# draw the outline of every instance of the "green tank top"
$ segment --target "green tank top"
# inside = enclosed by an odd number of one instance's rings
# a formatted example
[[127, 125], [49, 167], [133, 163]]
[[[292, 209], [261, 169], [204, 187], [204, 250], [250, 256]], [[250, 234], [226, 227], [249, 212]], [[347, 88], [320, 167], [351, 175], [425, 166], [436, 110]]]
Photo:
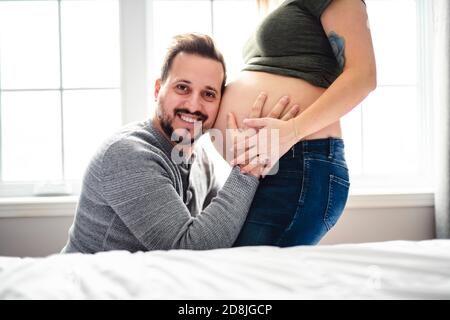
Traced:
[[246, 66], [243, 70], [254, 71], [260, 71], [303, 79], [316, 86], [328, 88], [343, 71], [343, 63], [339, 64], [333, 49], [320, 21], [320, 16], [332, 0], [287, 0], [264, 19], [244, 47], [243, 53]]

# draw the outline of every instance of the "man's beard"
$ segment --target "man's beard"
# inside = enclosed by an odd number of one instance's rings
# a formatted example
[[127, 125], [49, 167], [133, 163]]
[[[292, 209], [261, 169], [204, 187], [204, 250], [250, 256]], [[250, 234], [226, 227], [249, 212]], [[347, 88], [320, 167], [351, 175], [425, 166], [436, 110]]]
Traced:
[[[174, 113], [172, 117], [167, 113], [166, 113], [161, 101], [158, 104], [157, 116], [159, 120], [161, 128], [170, 140], [180, 144], [192, 144], [202, 135], [205, 130], [203, 124], [209, 117], [198, 111], [191, 113], [187, 109], [181, 108], [175, 108], [173, 112]], [[194, 134], [195, 136], [190, 139], [186, 138], [186, 136], [191, 135], [189, 130], [184, 128], [180, 128], [175, 131], [172, 125], [172, 123], [179, 114], [184, 114], [196, 116], [198, 120], [196, 121], [200, 121], [200, 129], [198, 129], [198, 124], [194, 124]], [[184, 131], [186, 133], [181, 135], [180, 131]]]

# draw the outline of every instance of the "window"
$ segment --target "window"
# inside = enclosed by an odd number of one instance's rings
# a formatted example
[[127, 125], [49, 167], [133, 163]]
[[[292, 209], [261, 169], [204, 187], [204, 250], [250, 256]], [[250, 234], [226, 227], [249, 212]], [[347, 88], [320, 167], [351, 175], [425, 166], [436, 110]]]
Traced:
[[[153, 50], [153, 60], [150, 68], [154, 80], [158, 77], [167, 46], [173, 36], [180, 33], [197, 32], [207, 34], [213, 37], [219, 49], [223, 53], [227, 67], [227, 80], [233, 79], [243, 67], [241, 52], [243, 46], [257, 24], [259, 17], [255, 0], [245, 0], [241, 1], [231, 0], [202, 0], [190, 1], [180, 0], [176, 1], [160, 0], [153, 0], [152, 5], [152, 17], [147, 17], [153, 21], [153, 32], [151, 36], [152, 40], [150, 46]], [[230, 170], [227, 165], [211, 144], [205, 135], [200, 141], [215, 161], [219, 170], [216, 171], [219, 181], [225, 181], [228, 176]], [[230, 21], [232, 16], [232, 24]]]
[[118, 0], [87, 1], [0, 1], [0, 152], [0, 196], [35, 195], [67, 193], [74, 192], [89, 160], [101, 142], [121, 125], [119, 6]]
[[348, 163], [352, 173], [355, 190], [373, 189], [382, 191], [395, 190], [431, 190], [432, 186], [431, 155], [433, 150], [431, 136], [431, 103], [429, 54], [426, 50], [431, 47], [429, 43], [430, 39], [427, 30], [428, 1], [420, 0], [366, 0], [377, 62], [378, 86], [374, 92], [347, 116], [343, 118], [343, 125]]
[[[154, 80], [159, 76], [161, 62], [170, 38], [177, 33], [202, 32], [213, 36], [226, 59], [230, 81], [242, 68], [241, 49], [260, 19], [255, 0], [79, 0], [13, 1], [0, 1], [0, 196], [35, 195], [76, 192], [87, 163], [103, 140], [124, 123], [147, 117], [154, 105], [147, 105], [151, 99]], [[378, 75], [378, 88], [359, 106], [342, 119], [348, 162], [352, 178], [352, 193], [374, 190], [383, 192], [412, 190], [429, 192], [432, 186], [431, 167], [433, 147], [431, 136], [432, 123], [429, 66], [430, 46], [428, 10], [429, 0], [366, 0], [377, 61]], [[225, 169], [220, 175], [223, 180], [227, 175]]]
[[[256, 1], [252, 0], [245, 0], [241, 1], [231, 0], [199, 0], [193, 1], [179, 0], [175, 1], [161, 0], [154, 0], [152, 3], [153, 16], [151, 17], [153, 24], [152, 47], [154, 51], [152, 65], [154, 66], [152, 74], [155, 77], [159, 76], [159, 71], [168, 43], [173, 36], [180, 33], [193, 32], [199, 32], [213, 36], [226, 61], [228, 77], [230, 79], [237, 75], [243, 64], [241, 56], [241, 51], [245, 42], [251, 34], [258, 21], [258, 17]], [[232, 23], [229, 21], [232, 16]]]
[[[430, 166], [432, 150], [431, 135], [431, 120], [428, 66], [428, 54], [426, 50], [429, 46], [427, 34], [427, 0], [366, 0], [377, 62], [378, 76], [378, 88], [361, 104], [344, 117], [342, 122], [348, 162], [352, 179], [352, 192], [379, 192], [413, 190], [430, 191], [432, 183]], [[238, 73], [242, 66], [241, 51], [246, 40], [256, 27], [259, 18], [254, 0], [237, 1], [233, 0], [180, 1], [154, 0], [152, 9], [153, 29], [153, 74], [156, 78], [168, 40], [177, 33], [192, 32], [202, 32], [213, 36], [224, 54], [227, 63], [230, 80]]]

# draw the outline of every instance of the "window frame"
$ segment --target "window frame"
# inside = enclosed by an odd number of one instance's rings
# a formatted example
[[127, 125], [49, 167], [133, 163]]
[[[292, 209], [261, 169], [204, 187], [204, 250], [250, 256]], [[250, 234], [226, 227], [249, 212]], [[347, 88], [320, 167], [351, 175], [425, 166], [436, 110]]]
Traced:
[[[432, 32], [433, 26], [431, 6], [430, 2], [426, 0], [414, 0], [416, 4], [417, 38], [417, 77], [418, 81], [415, 85], [418, 91], [417, 96], [419, 110], [420, 126], [420, 140], [418, 144], [419, 149], [426, 152], [420, 152], [420, 157], [418, 164], [419, 175], [401, 174], [394, 175], [392, 174], [384, 175], [366, 174], [364, 173], [351, 176], [353, 187], [352, 185], [351, 194], [382, 194], [388, 192], [395, 193], [432, 193], [434, 188], [433, 183], [434, 178], [431, 164], [434, 160], [433, 156], [434, 152], [433, 111], [433, 88], [432, 65], [432, 51], [425, 48], [433, 48], [432, 41], [433, 37]], [[362, 152], [362, 161], [364, 167], [364, 152]], [[391, 85], [380, 85], [377, 87], [387, 87]], [[410, 86], [408, 85], [394, 85], [399, 87]], [[372, 2], [387, 0], [370, 0]], [[361, 128], [365, 124], [361, 123]]]
[[[63, 93], [72, 90], [118, 90], [122, 93], [122, 87], [124, 72], [120, 71], [121, 75], [119, 87], [100, 87], [78, 88], [66, 88], [62, 86], [63, 73], [62, 62], [62, 40], [61, 5], [61, 0], [46, 0], [57, 2], [58, 8], [58, 37], [59, 59], [59, 87], [55, 88], [35, 89], [31, 88], [21, 89], [1, 89], [0, 92], [0, 199], [4, 198], [25, 197], [38, 197], [50, 195], [55, 196], [70, 196], [77, 195], [81, 189], [81, 180], [64, 179], [65, 175], [64, 150], [65, 146], [64, 141], [64, 112]], [[6, 182], [2, 181], [2, 140], [1, 135], [2, 129], [1, 125], [2, 113], [2, 92], [19, 92], [21, 91], [25, 92], [48, 91], [54, 91], [59, 93], [60, 99], [61, 152], [62, 164], [61, 173], [62, 179], [49, 183], [45, 186], [45, 182], [40, 181]], [[119, 9], [120, 29], [122, 26], [121, 5], [127, 3], [125, 0], [118, 0]], [[122, 63], [123, 50], [122, 35], [122, 30], [120, 30], [120, 58]], [[133, 21], [131, 15], [127, 15], [126, 20]], [[123, 97], [121, 106], [122, 114], [125, 109], [123, 106]], [[131, 76], [126, 73], [124, 75], [134, 79], [135, 75]], [[131, 32], [127, 37], [132, 39]], [[43, 1], [41, 0], [26, 0], [29, 1]], [[7, 0], [12, 2], [20, 0]], [[81, 0], [69, 0], [72, 1], [83, 1]], [[98, 0], [89, 0], [93, 2]], [[143, 2], [146, 0], [138, 0]], [[128, 0], [128, 5], [131, 3]], [[130, 30], [133, 32], [136, 30]]]
[[[152, 44], [154, 27], [152, 18], [153, 12], [153, 4], [151, 0], [137, 0], [131, 1], [119, 0], [121, 74], [122, 124], [138, 121], [148, 118], [152, 112], [153, 79], [150, 71], [153, 59]], [[431, 151], [422, 153], [423, 158], [420, 159], [420, 170], [425, 174], [427, 165], [433, 161], [432, 153], [434, 149], [432, 135], [432, 96], [431, 53], [423, 48], [432, 48], [432, 24], [430, 4], [427, 0], [415, 0], [417, 5], [419, 53], [418, 69], [420, 82], [417, 86], [423, 91], [419, 101], [422, 121], [420, 131], [428, 134], [421, 134], [420, 149]], [[421, 188], [417, 186], [407, 189], [384, 185], [380, 188], [378, 183], [373, 183], [377, 178], [360, 176], [353, 179], [366, 179], [365, 183], [361, 183], [362, 188], [353, 189], [350, 193], [355, 195], [368, 194], [386, 194], [386, 190], [392, 193], [414, 194], [418, 192], [422, 194], [430, 194], [434, 191], [429, 187]], [[36, 183], [8, 183], [2, 182], [0, 186], [0, 198], [32, 196]], [[76, 195], [81, 188], [81, 178], [80, 181], [64, 181], [68, 184], [61, 184], [61, 190], [68, 189], [73, 191], [69, 195]], [[410, 181], [417, 181], [431, 176], [427, 175], [423, 177], [414, 177]], [[369, 185], [374, 185], [375, 188], [368, 189]], [[209, 0], [211, 3], [218, 0]], [[0, 153], [1, 151], [1, 138], [0, 140]], [[378, 177], [378, 180], [385, 179]]]

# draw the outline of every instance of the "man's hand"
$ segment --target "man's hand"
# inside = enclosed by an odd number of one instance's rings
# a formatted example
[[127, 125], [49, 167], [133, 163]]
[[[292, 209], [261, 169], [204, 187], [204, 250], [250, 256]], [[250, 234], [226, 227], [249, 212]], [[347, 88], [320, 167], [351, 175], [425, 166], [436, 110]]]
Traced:
[[[234, 159], [229, 163], [232, 165], [239, 165], [242, 172], [258, 177], [264, 172], [266, 167], [268, 164], [266, 160], [258, 155], [258, 130], [244, 126], [245, 130], [241, 130], [238, 128], [234, 114], [230, 113], [228, 116], [228, 120], [227, 141], [232, 141], [232, 146], [227, 151], [227, 160]], [[300, 110], [299, 106], [296, 104], [283, 116], [282, 116], [289, 103], [289, 97], [286, 96], [281, 98], [275, 106], [267, 116], [267, 118], [278, 119], [284, 122], [289, 120], [296, 116]], [[266, 101], [267, 97], [266, 93], [261, 93], [256, 100], [252, 108], [250, 118], [256, 119], [261, 117], [262, 110]]]
[[[237, 155], [237, 151], [236, 146], [240, 141], [244, 141], [248, 138], [257, 134], [257, 131], [253, 129], [249, 129], [243, 130], [238, 128], [236, 119], [233, 113], [229, 113], [227, 117], [228, 124], [227, 127], [227, 139], [226, 137], [227, 145], [227, 153], [226, 158], [232, 166], [237, 165], [231, 162]], [[250, 170], [248, 170], [245, 172], [256, 177], [259, 178], [263, 170], [264, 165], [256, 165]], [[243, 165], [245, 164], [239, 164], [242, 173]]]

